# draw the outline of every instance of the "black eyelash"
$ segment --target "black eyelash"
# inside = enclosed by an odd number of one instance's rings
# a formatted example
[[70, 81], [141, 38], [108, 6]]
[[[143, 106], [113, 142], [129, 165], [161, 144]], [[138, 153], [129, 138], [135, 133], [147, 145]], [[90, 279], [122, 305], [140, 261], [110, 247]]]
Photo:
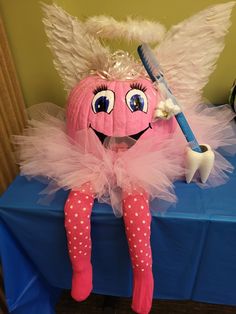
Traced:
[[97, 87], [93, 90], [94, 95], [95, 95], [100, 92], [108, 89], [108, 87], [104, 84], [101, 85]]
[[143, 91], [141, 92], [146, 92], [147, 88], [140, 83], [134, 83], [130, 84], [130, 87], [133, 89], [137, 89]]

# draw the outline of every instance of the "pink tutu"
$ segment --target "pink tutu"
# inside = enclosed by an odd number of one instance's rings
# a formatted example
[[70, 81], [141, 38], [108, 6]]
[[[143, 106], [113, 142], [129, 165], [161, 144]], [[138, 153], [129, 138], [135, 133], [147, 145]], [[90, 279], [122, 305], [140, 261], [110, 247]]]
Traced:
[[[19, 154], [21, 174], [30, 177], [42, 178], [46, 176], [50, 183], [43, 193], [52, 194], [62, 188], [66, 190], [78, 188], [87, 182], [91, 182], [95, 196], [101, 202], [105, 202], [111, 205], [116, 216], [122, 216], [122, 192], [140, 188], [149, 194], [151, 199], [158, 198], [171, 203], [177, 202], [172, 183], [176, 180], [185, 178], [185, 152], [187, 144], [185, 138], [178, 127], [173, 134], [169, 134], [165, 141], [160, 141], [157, 137], [141, 138], [128, 149], [120, 149], [116, 150], [104, 147], [92, 129], [88, 128], [77, 132], [75, 140], [71, 139], [66, 133], [66, 129], [63, 110], [58, 108], [53, 104], [47, 108], [52, 108], [39, 119], [30, 120], [24, 135], [14, 137], [15, 143], [20, 147]], [[224, 183], [227, 179], [227, 173], [232, 172], [234, 167], [216, 150], [220, 147], [231, 153], [236, 153], [236, 138], [234, 129], [230, 121], [233, 117], [231, 110], [225, 106], [221, 107], [207, 107], [200, 111], [193, 107], [185, 112], [187, 118], [199, 142], [200, 143], [209, 144], [216, 154], [215, 164], [206, 185], [199, 184], [203, 187], [216, 186]]]

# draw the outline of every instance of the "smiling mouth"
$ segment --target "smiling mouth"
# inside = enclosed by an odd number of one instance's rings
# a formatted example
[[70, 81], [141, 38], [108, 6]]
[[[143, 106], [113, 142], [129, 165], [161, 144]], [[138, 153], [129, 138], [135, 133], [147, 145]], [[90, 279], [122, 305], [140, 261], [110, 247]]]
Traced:
[[[128, 135], [127, 137], [129, 137], [135, 140], [136, 141], [150, 128], [152, 128], [151, 124], [149, 123], [148, 127], [141, 131], [137, 133], [132, 135]], [[102, 144], [103, 144], [105, 140], [108, 136], [103, 133], [100, 132], [96, 130], [90, 125], [89, 127], [93, 130], [100, 140]]]

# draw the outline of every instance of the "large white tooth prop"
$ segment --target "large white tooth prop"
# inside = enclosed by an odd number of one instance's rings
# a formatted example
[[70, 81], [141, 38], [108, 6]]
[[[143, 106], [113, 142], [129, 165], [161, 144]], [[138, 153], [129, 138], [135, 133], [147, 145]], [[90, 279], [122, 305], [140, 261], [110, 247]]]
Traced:
[[209, 176], [214, 164], [215, 157], [214, 153], [209, 145], [204, 144], [199, 146], [202, 148], [202, 153], [197, 152], [193, 151], [190, 147], [187, 148], [186, 157], [186, 179], [187, 183], [190, 183], [193, 178], [193, 177], [197, 170], [199, 171], [202, 183], [206, 182]]

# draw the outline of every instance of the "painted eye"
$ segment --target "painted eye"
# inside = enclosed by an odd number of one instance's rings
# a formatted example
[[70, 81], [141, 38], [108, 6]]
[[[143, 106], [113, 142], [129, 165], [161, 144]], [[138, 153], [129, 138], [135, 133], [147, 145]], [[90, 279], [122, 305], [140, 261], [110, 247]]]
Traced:
[[132, 112], [139, 111], [141, 111], [147, 113], [148, 107], [147, 102], [147, 98], [144, 92], [138, 89], [131, 89], [126, 95], [126, 101], [127, 105]]
[[103, 90], [97, 93], [96, 93], [92, 101], [92, 108], [94, 112], [94, 113], [105, 112], [109, 114], [113, 109], [114, 105], [114, 92], [110, 90]]

